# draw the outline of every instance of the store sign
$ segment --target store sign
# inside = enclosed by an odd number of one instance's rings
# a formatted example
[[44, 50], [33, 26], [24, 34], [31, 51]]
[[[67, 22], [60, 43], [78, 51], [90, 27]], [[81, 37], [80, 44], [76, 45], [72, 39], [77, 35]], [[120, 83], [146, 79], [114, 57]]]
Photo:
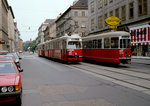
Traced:
[[120, 23], [120, 19], [119, 18], [114, 16], [112, 16], [108, 17], [105, 21], [106, 23], [112, 26], [118, 25]]
[[0, 44], [5, 44], [5, 41], [0, 41]]

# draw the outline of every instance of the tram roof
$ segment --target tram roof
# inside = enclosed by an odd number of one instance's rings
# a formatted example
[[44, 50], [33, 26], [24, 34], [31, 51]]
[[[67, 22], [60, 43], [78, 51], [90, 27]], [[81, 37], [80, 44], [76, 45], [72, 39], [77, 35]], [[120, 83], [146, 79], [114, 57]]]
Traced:
[[128, 36], [126, 35], [130, 36], [131, 35], [127, 32], [123, 31], [116, 31], [114, 32], [108, 32], [99, 34], [95, 34], [94, 36], [94, 34], [86, 37], [81, 38], [84, 39], [94, 39], [106, 37], [115, 37], [124, 36]]
[[65, 36], [62, 36], [58, 38], [53, 39], [49, 41], [45, 42], [46, 43], [52, 42], [58, 40], [66, 39], [77, 38], [82, 38], [77, 34], [73, 34], [70, 36], [69, 37], [66, 33]]

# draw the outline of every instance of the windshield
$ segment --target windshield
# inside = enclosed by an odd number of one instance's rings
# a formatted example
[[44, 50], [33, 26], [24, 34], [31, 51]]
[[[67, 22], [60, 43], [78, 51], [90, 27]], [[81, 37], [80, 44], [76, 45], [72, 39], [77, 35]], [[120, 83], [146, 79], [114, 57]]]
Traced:
[[69, 41], [68, 44], [68, 48], [74, 49], [78, 49], [81, 48], [81, 42], [77, 41]]
[[130, 48], [130, 39], [120, 39], [120, 48]]
[[4, 56], [6, 57], [0, 57], [0, 60], [13, 60], [13, 58], [11, 57]]
[[13, 64], [14, 63], [6, 62], [0, 62], [0, 74], [16, 74], [17, 73]]

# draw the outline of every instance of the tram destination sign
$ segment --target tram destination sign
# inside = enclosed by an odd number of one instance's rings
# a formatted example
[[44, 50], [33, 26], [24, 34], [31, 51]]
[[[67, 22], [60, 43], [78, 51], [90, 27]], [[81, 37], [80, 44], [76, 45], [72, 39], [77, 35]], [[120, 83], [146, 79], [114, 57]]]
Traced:
[[108, 17], [105, 21], [106, 23], [112, 26], [115, 26], [119, 24], [120, 23], [120, 19], [119, 18], [114, 16], [112, 16]]

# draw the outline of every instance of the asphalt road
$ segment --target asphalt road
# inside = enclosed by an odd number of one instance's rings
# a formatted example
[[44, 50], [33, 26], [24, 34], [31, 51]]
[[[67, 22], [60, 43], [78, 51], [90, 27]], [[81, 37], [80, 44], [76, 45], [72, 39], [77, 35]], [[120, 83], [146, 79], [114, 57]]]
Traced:
[[[71, 65], [62, 64], [64, 63], [54, 61], [36, 56], [37, 55], [29, 55], [27, 54], [23, 56], [22, 62], [22, 66], [24, 70], [23, 74], [22, 72], [23, 91], [22, 106], [150, 106], [150, 95], [140, 92], [136, 90], [125, 87], [114, 83], [84, 72], [78, 70], [74, 68], [73, 69]], [[76, 64], [77, 66], [81, 64]], [[134, 67], [131, 68], [134, 69]]]

